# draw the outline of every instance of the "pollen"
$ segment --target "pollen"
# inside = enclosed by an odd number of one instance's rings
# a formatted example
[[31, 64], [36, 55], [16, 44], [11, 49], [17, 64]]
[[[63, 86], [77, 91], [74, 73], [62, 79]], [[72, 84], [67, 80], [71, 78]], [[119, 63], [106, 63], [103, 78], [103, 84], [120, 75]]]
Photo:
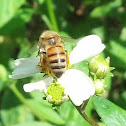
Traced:
[[64, 88], [60, 86], [62, 85], [59, 84], [52, 84], [48, 87], [46, 95], [47, 98], [45, 99], [49, 100], [47, 101], [53, 104], [58, 105], [62, 103], [63, 101], [63, 97], [65, 96], [64, 92]]

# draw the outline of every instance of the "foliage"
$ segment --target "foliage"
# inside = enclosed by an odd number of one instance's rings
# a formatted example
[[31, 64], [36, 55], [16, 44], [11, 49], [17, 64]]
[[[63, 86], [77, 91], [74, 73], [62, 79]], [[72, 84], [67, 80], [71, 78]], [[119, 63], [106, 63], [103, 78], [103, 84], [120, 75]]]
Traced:
[[[113, 1], [105, 0], [102, 1], [98, 0], [97, 1], [91, 0], [82, 0], [78, 1], [66, 0], [61, 1], [55, 0], [0, 0], [0, 68], [0, 126], [30, 126], [34, 125], [39, 126], [41, 125], [46, 126], [61, 125], [68, 126], [72, 126], [83, 125], [90, 126], [90, 124], [84, 120], [78, 112], [70, 102], [67, 102], [61, 105], [61, 109], [56, 110], [51, 108], [53, 107], [42, 99], [43, 94], [39, 92], [34, 92], [29, 94], [25, 93], [22, 88], [23, 84], [31, 81], [35, 81], [41, 78], [41, 75], [34, 75], [36, 76], [18, 80], [13, 80], [8, 78], [8, 76], [12, 71], [14, 69], [13, 62], [15, 59], [29, 56], [28, 52], [31, 47], [38, 41], [39, 36], [41, 32], [47, 29], [53, 30], [59, 32], [60, 35], [65, 36], [69, 36], [73, 38], [78, 39], [89, 34], [96, 34], [100, 36], [102, 40], [106, 45], [106, 49], [101, 55], [104, 57], [110, 56], [111, 60], [111, 66], [116, 68], [113, 73], [115, 77], [106, 77], [106, 82], [107, 86], [106, 91], [103, 96], [109, 100], [99, 97], [93, 97], [89, 102], [86, 111], [87, 115], [97, 121], [101, 126], [105, 124], [108, 126], [116, 126], [114, 125], [123, 126], [126, 124], [126, 90], [125, 92], [126, 86], [125, 87], [126, 77], [126, 60], [125, 56], [126, 52], [126, 24], [125, 20], [126, 16], [126, 2], [123, 0], [111, 0]], [[87, 73], [88, 73], [87, 66], [87, 62], [82, 62], [75, 67]], [[74, 45], [67, 43], [66, 48], [71, 51]], [[102, 119], [101, 121], [99, 117]]]
[[[122, 109], [116, 105], [106, 99], [105, 99], [101, 97], [94, 97], [93, 100], [94, 105], [96, 109], [96, 110], [100, 116], [107, 126], [111, 126], [109, 125], [113, 126], [117, 125], [118, 126], [124, 126], [126, 123], [126, 112]], [[100, 103], [102, 104], [99, 104]]]

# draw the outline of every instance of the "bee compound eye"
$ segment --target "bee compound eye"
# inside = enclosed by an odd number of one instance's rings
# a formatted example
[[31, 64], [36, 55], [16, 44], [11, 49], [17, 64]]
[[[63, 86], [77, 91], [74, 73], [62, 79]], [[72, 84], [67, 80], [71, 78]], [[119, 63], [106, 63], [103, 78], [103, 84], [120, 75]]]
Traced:
[[44, 37], [43, 39], [40, 35], [39, 41], [42, 42], [44, 41]]
[[56, 44], [56, 42], [55, 38], [49, 38], [48, 41], [49, 44], [52, 45]]

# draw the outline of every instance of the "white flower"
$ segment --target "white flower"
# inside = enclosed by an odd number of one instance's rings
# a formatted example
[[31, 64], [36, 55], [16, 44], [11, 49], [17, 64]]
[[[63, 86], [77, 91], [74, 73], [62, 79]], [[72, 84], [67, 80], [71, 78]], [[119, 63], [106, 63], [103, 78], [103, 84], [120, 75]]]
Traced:
[[[72, 101], [76, 106], [80, 106], [83, 102], [85, 100], [86, 100], [95, 93], [95, 88], [93, 82], [87, 75], [80, 71], [75, 69], [68, 69], [70, 70], [66, 70], [64, 74], [59, 78], [57, 83], [61, 84], [65, 89], [64, 92], [69, 96]], [[70, 62], [71, 65], [84, 60], [91, 57], [96, 55], [100, 53], [106, 47], [104, 46], [106, 45], [102, 44], [101, 40], [98, 36], [94, 35], [89, 35], [89, 36], [82, 38], [78, 43], [71, 53], [69, 58]], [[41, 71], [35, 67], [38, 65], [39, 61], [39, 57], [28, 57], [30, 58], [25, 58], [16, 60], [15, 63], [16, 68], [13, 73], [9, 77], [14, 79], [18, 79], [26, 77], [39, 72]], [[38, 82], [34, 83], [25, 84], [24, 87], [23, 86], [25, 92], [30, 92], [36, 90], [44, 91], [45, 93], [47, 92], [47, 88], [53, 83], [53, 77], [47, 77], [42, 80]]]
[[38, 57], [30, 57], [28, 58], [21, 58], [14, 61], [15, 66], [16, 68], [12, 73], [12, 75], [9, 75], [9, 78], [18, 79], [24, 78], [40, 72], [40, 70], [36, 67], [40, 60], [40, 58]]

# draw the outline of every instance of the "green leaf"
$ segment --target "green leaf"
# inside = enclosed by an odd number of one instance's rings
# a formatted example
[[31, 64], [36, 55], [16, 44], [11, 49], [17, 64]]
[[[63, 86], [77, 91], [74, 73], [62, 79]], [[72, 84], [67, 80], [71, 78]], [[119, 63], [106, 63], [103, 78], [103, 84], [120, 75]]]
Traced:
[[20, 1], [14, 0], [0, 0], [0, 27], [3, 27], [15, 14], [18, 8], [25, 3], [25, 0], [18, 0]]
[[4, 125], [7, 126], [12, 126], [13, 124], [17, 124], [25, 122], [29, 122], [33, 121], [35, 116], [41, 120], [43, 121], [44, 120], [51, 122], [58, 125], [64, 125], [65, 122], [56, 111], [54, 111], [52, 107], [48, 105], [41, 103], [43, 102], [42, 100], [38, 102], [37, 100], [32, 100], [24, 99], [22, 100], [24, 104], [21, 104], [21, 103], [17, 97], [11, 92], [7, 90], [2, 99], [2, 103], [1, 107], [0, 116], [2, 120]]
[[125, 57], [126, 53], [126, 49], [124, 45], [126, 44], [124, 43], [121, 44], [121, 42], [117, 40], [116, 41], [114, 40], [110, 40], [110, 42], [107, 46], [107, 50], [111, 59], [110, 58], [112, 67], [126, 69], [126, 58]]
[[104, 40], [105, 32], [104, 27], [102, 26], [98, 26], [100, 27], [96, 27], [91, 30], [92, 33], [97, 35], [103, 40]]
[[126, 110], [126, 91], [125, 91], [121, 93], [119, 99], [118, 97], [116, 101], [113, 101], [124, 109]]
[[0, 120], [0, 126], [3, 126], [1, 122]]
[[59, 113], [62, 117], [63, 118], [66, 120], [65, 126], [84, 126], [82, 125], [87, 126], [92, 126], [85, 120], [84, 119], [77, 110], [71, 102], [65, 102], [65, 103], [61, 105], [61, 109], [58, 110]]
[[99, 96], [100, 97], [93, 97], [93, 103], [97, 112], [101, 118], [102, 120], [106, 125], [107, 126], [125, 126], [126, 124], [126, 111], [121, 108], [108, 100], [103, 98]]
[[16, 123], [26, 122], [31, 121], [34, 119], [34, 115], [33, 117], [32, 113], [30, 113], [28, 108], [25, 107], [27, 106], [20, 105], [22, 106], [18, 106], [8, 109], [4, 109], [0, 111], [2, 112], [0, 112], [2, 120], [5, 126], [11, 126]]
[[121, 6], [122, 1], [120, 0], [116, 0], [113, 2], [114, 1], [110, 2], [106, 2], [108, 3], [101, 6], [94, 8], [95, 9], [91, 12], [90, 16], [94, 18], [95, 17], [96, 18], [101, 16], [105, 16], [109, 14], [109, 13], [112, 14], [109, 12], [112, 12], [112, 10]]
[[5, 85], [5, 82], [8, 78], [8, 74], [7, 70], [4, 65], [0, 64], [0, 92], [2, 90]]
[[7, 77], [7, 71], [5, 67], [3, 66], [5, 65], [0, 64], [0, 80], [2, 81], [6, 81]]
[[120, 39], [124, 41], [126, 41], [126, 26], [124, 27], [123, 27], [120, 35]]
[[89, 74], [88, 63], [87, 61], [83, 61], [78, 63], [77, 63], [73, 65], [72, 64], [72, 68], [77, 69], [83, 72], [88, 75]]
[[[25, 33], [26, 31], [26, 23], [30, 20], [32, 15], [34, 11], [35, 10], [27, 8], [23, 9], [25, 8], [20, 8], [16, 13], [6, 24], [6, 25], [3, 26], [0, 30], [0, 34], [4, 35], [8, 35], [12, 37], [12, 38], [14, 37], [18, 37], [19, 35], [21, 39], [15, 40], [17, 41], [25, 41], [23, 40], [22, 40], [21, 36], [25, 36], [26, 37]], [[24, 44], [22, 42], [20, 43]], [[12, 25], [13, 23], [13, 27]]]
[[46, 16], [48, 15], [42, 15], [41, 17], [42, 19], [48, 27], [50, 30], [52, 27], [51, 23], [48, 17]]
[[14, 125], [12, 126], [54, 126], [54, 125], [44, 122], [31, 121], [31, 122], [22, 123]]
[[14, 124], [18, 123], [29, 122], [33, 120], [34, 120], [34, 114], [33, 116], [32, 112], [29, 111], [29, 108], [28, 108], [20, 103], [20, 102], [17, 98], [12, 92], [7, 89], [6, 88], [6, 93], [5, 91], [3, 97], [2, 95], [1, 103], [0, 118], [1, 119], [4, 126], [12, 126]]
[[35, 100], [28, 100], [27, 103], [31, 110], [35, 112], [33, 113], [35, 113], [40, 117], [42, 118], [40, 119], [44, 119], [49, 121], [55, 124], [60, 125], [64, 125], [65, 122], [64, 121], [57, 112], [53, 110], [53, 108], [47, 105], [47, 107], [44, 103], [43, 105], [41, 100], [41, 102], [39, 102]]
[[39, 5], [40, 3], [40, 5], [44, 3], [45, 0], [36, 0]]
[[108, 73], [106, 77], [104, 78], [105, 82], [106, 87], [107, 85], [106, 90], [110, 90], [111, 89], [112, 79], [111, 73]]

